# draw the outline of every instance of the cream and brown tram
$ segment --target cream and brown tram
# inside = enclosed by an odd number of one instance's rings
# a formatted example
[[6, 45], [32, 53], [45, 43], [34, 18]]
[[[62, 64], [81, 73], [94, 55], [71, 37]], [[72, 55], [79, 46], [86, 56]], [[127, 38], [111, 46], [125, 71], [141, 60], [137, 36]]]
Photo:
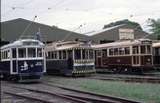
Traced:
[[45, 49], [46, 53], [46, 61], [47, 73], [50, 74], [61, 74], [67, 76], [84, 76], [86, 75], [95, 73], [94, 56], [94, 52], [92, 48], [90, 43], [77, 41], [69, 41], [67, 42], [57, 42], [51, 43], [46, 45]]
[[148, 39], [140, 39], [136, 40], [129, 40], [119, 41], [111, 43], [101, 44], [91, 46], [95, 49], [95, 66], [97, 71], [103, 71], [101, 72], [108, 71], [118, 73], [130, 73], [141, 72], [145, 71], [150, 70], [153, 68], [152, 51], [152, 41]]
[[152, 48], [153, 46], [153, 62], [155, 69], [156, 69], [160, 70], [160, 40], [159, 42], [153, 43]]

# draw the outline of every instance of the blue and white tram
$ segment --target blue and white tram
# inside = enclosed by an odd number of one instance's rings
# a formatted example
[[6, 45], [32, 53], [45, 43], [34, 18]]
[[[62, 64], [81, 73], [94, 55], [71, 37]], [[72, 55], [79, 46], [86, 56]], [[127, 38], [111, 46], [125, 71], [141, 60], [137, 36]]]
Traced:
[[31, 39], [21, 39], [14, 42], [1, 47], [1, 56], [0, 69], [0, 73], [2, 77], [8, 80], [13, 80], [21, 82], [26, 81], [36, 81], [40, 79], [43, 74], [44, 73], [46, 72], [45, 61], [44, 48], [44, 44], [41, 42], [37, 40]]

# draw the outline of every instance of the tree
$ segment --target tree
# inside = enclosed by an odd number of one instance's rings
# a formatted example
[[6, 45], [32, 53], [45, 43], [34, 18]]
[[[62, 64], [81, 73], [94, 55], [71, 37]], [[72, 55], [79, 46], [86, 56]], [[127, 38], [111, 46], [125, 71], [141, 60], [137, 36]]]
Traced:
[[156, 20], [154, 19], [150, 19], [150, 23], [152, 23], [148, 26], [151, 26], [151, 31], [155, 36], [156, 34], [157, 39], [160, 40], [160, 18]]
[[143, 30], [142, 29], [140, 25], [141, 24], [139, 24], [135, 22], [127, 20], [129, 19], [125, 19], [123, 20], [122, 20], [110, 23], [111, 24], [104, 25], [103, 29], [110, 27], [111, 27], [123, 24], [127, 24], [127, 25], [137, 29], [139, 30]]

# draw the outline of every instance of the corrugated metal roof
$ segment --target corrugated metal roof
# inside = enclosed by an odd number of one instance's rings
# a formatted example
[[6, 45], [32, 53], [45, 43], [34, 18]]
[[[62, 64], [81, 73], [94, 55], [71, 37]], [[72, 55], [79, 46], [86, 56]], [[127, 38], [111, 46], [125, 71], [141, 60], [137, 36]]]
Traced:
[[1, 35], [3, 40], [6, 41], [14, 41], [18, 39], [22, 34], [28, 25], [31, 24], [28, 28], [24, 34], [26, 36], [34, 36], [38, 31], [40, 27], [41, 34], [43, 38], [43, 41], [54, 41], [63, 40], [66, 35], [70, 35], [69, 36], [66, 40], [66, 41], [70, 40], [81, 39], [88, 40], [89, 38], [88, 36], [81, 34], [69, 31], [55, 27], [54, 27], [47, 25], [35, 22], [34, 22], [20, 18], [12, 20], [9, 21], [1, 22]]
[[124, 25], [125, 25], [127, 24], [123, 24], [119, 25], [107, 28], [97, 31], [91, 33], [87, 33], [92, 36], [98, 34], [105, 32], [109, 30], [116, 29], [114, 28], [120, 27]]

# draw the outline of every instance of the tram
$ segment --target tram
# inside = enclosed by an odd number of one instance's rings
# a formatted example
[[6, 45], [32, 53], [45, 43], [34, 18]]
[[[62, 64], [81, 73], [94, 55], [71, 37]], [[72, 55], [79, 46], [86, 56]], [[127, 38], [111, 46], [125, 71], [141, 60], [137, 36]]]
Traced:
[[12, 43], [5, 45], [0, 48], [1, 52], [0, 70], [0, 73], [3, 78], [8, 80], [12, 80], [20, 82], [31, 81], [38, 81], [46, 71], [45, 62], [44, 48], [44, 44], [41, 42], [37, 40], [33, 39], [21, 39], [16, 41], [15, 41]]
[[91, 49], [91, 44], [86, 42], [74, 41], [69, 41], [65, 42], [61, 41], [60, 42], [56, 42], [48, 44], [45, 46], [46, 56], [46, 60], [47, 74], [58, 74], [68, 76], [83, 76], [90, 75], [94, 73], [95, 73], [94, 58], [94, 52], [92, 48]]
[[153, 47], [152, 45], [153, 49], [153, 62], [155, 69], [156, 69], [160, 70], [160, 42], [156, 42], [158, 43], [153, 43]]
[[115, 73], [133, 73], [137, 72], [141, 73], [144, 71], [150, 70], [153, 69], [152, 49], [152, 41], [148, 39], [139, 39], [135, 40], [125, 40], [117, 41], [112, 43], [100, 44], [91, 46], [95, 49], [95, 64], [96, 70], [102, 72], [107, 71]]

